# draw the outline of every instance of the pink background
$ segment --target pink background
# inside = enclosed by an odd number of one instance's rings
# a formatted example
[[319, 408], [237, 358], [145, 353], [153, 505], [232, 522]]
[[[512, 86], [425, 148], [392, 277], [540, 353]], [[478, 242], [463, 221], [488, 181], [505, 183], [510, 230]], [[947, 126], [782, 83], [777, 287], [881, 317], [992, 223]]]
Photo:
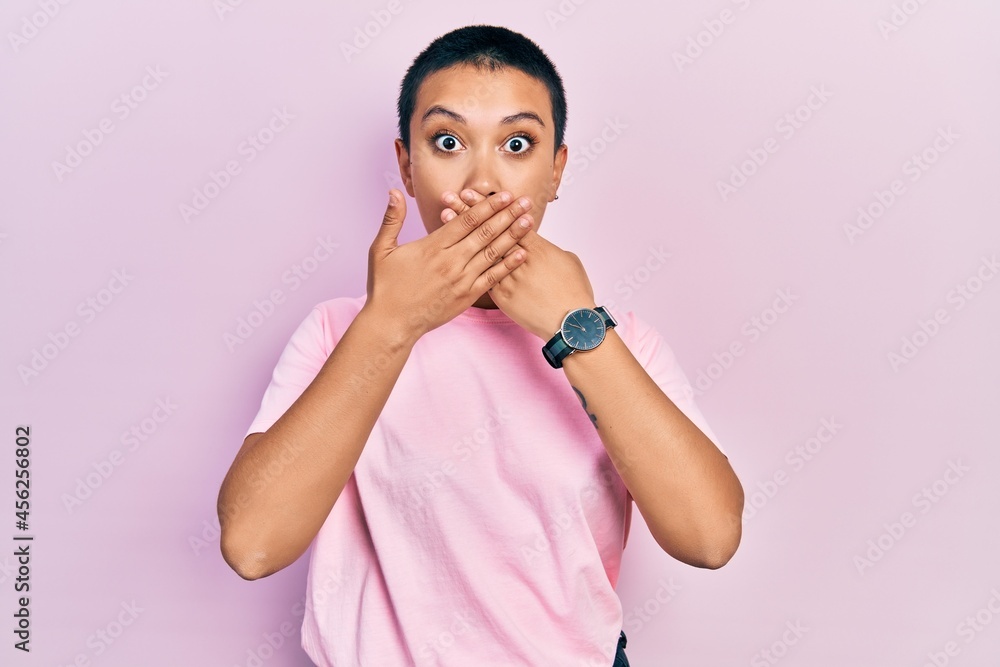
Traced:
[[[733, 561], [718, 571], [692, 569], [659, 550], [636, 512], [619, 587], [632, 665], [860, 665], [993, 665], [1000, 650], [1000, 493], [996, 431], [1000, 284], [993, 261], [998, 252], [1000, 5], [992, 1], [799, 3], [749, 0], [673, 4], [400, 2], [401, 9], [349, 63], [340, 48], [389, 3], [243, 2], [221, 15], [212, 2], [72, 3], [14, 0], [0, 9], [0, 144], [4, 453], [0, 458], [1, 541], [13, 545], [14, 426], [32, 426], [32, 653], [12, 649], [15, 563], [11, 546], [0, 547], [1, 663], [32, 665], [196, 665], [308, 665], [297, 639], [307, 556], [264, 581], [244, 582], [222, 561], [214, 528], [216, 495], [286, 340], [314, 303], [365, 289], [367, 250], [383, 213], [387, 188], [400, 186], [393, 148], [397, 88], [411, 59], [436, 36], [470, 23], [504, 24], [539, 42], [563, 75], [569, 102], [567, 178], [544, 220], [543, 235], [582, 258], [599, 299], [638, 312], [664, 335], [699, 391], [698, 403], [729, 454], [748, 496], [743, 542]], [[179, 212], [232, 159], [241, 171], [189, 222]], [[223, 337], [276, 289], [282, 301], [232, 350]], [[239, 146], [270, 123], [276, 108], [294, 116], [251, 161]], [[101, 142], [67, 174], [54, 169], [88, 134]], [[17, 370], [52, 341], [46, 367], [25, 382]], [[64, 499], [110, 466], [111, 474], [71, 509]], [[402, 241], [425, 234], [412, 199]], [[109, 646], [97, 633], [115, 630], [118, 617], [131, 622]], [[747, 174], [724, 199], [718, 189], [735, 171]], [[850, 235], [862, 206], [877, 216]], [[337, 250], [310, 264], [321, 238]], [[647, 262], [660, 247], [671, 256], [663, 265]], [[296, 265], [310, 269], [307, 280], [290, 280]], [[103, 298], [100, 313], [78, 305]], [[144, 440], [121, 439], [134, 426]]]

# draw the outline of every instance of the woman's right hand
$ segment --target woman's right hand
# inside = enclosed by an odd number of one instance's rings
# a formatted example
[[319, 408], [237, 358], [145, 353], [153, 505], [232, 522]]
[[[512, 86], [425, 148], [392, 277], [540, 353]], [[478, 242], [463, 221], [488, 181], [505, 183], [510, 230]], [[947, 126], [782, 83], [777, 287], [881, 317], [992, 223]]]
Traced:
[[[525, 197], [526, 206], [505, 191], [490, 196], [424, 237], [402, 245], [396, 242], [406, 214], [405, 198], [399, 190], [392, 189], [388, 206], [379, 230], [370, 248], [366, 309], [380, 314], [383, 320], [399, 327], [399, 335], [413, 343], [422, 335], [449, 321], [468, 308], [494, 285], [519, 266], [526, 251], [516, 243], [530, 230], [534, 222], [527, 212], [531, 206], [531, 200]], [[527, 219], [529, 226], [521, 226], [521, 219]]]

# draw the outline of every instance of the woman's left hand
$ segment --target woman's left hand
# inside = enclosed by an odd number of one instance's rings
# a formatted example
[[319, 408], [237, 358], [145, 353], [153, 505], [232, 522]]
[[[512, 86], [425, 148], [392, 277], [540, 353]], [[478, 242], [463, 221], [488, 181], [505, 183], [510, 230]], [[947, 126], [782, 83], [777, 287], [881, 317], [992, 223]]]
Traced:
[[[595, 308], [596, 304], [591, 284], [578, 255], [560, 248], [530, 229], [518, 243], [524, 249], [525, 258], [520, 265], [502, 279], [487, 292], [497, 306], [515, 322], [546, 342], [558, 332], [566, 313], [579, 308]], [[472, 206], [486, 198], [474, 191], [466, 189], [453, 203], [444, 202], [444, 197], [459, 193], [446, 192], [442, 194], [442, 202], [446, 207], [442, 213], [442, 221], [446, 224]], [[522, 193], [511, 192], [515, 199]], [[537, 222], [532, 216], [533, 225]]]

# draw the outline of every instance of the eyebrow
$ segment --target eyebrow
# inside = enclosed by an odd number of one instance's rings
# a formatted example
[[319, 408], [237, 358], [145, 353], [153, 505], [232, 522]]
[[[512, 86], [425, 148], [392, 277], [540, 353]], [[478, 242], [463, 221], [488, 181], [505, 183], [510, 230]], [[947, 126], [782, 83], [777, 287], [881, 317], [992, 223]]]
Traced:
[[[425, 125], [431, 117], [439, 115], [447, 117], [458, 123], [464, 124], [468, 124], [465, 118], [456, 112], [440, 105], [433, 105], [424, 113], [421, 119], [421, 128]], [[500, 121], [500, 125], [509, 125], [523, 120], [534, 121], [545, 129], [545, 124], [541, 118], [536, 113], [529, 111], [522, 111], [505, 117]]]

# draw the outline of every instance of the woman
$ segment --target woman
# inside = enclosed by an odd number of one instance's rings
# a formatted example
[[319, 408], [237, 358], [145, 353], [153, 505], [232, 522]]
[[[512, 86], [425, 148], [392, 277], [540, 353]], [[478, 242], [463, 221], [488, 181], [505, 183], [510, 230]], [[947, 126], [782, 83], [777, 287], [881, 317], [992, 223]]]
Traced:
[[716, 568], [728, 561], [739, 543], [743, 490], [694, 401], [686, 378], [662, 337], [633, 313], [598, 305], [580, 260], [537, 234], [547, 204], [554, 200], [567, 160], [565, 95], [555, 67], [532, 41], [504, 27], [468, 26], [439, 37], [416, 58], [404, 77], [398, 103], [400, 137], [395, 143], [404, 188], [415, 201], [428, 235], [398, 246], [407, 203], [396, 189], [370, 250], [367, 294], [326, 300], [314, 307], [283, 350], [256, 417], [219, 493], [223, 557], [245, 579], [261, 578], [292, 564], [313, 541], [301, 645], [317, 665], [627, 665], [622, 606], [615, 591], [634, 500], [664, 551], [693, 566]]

